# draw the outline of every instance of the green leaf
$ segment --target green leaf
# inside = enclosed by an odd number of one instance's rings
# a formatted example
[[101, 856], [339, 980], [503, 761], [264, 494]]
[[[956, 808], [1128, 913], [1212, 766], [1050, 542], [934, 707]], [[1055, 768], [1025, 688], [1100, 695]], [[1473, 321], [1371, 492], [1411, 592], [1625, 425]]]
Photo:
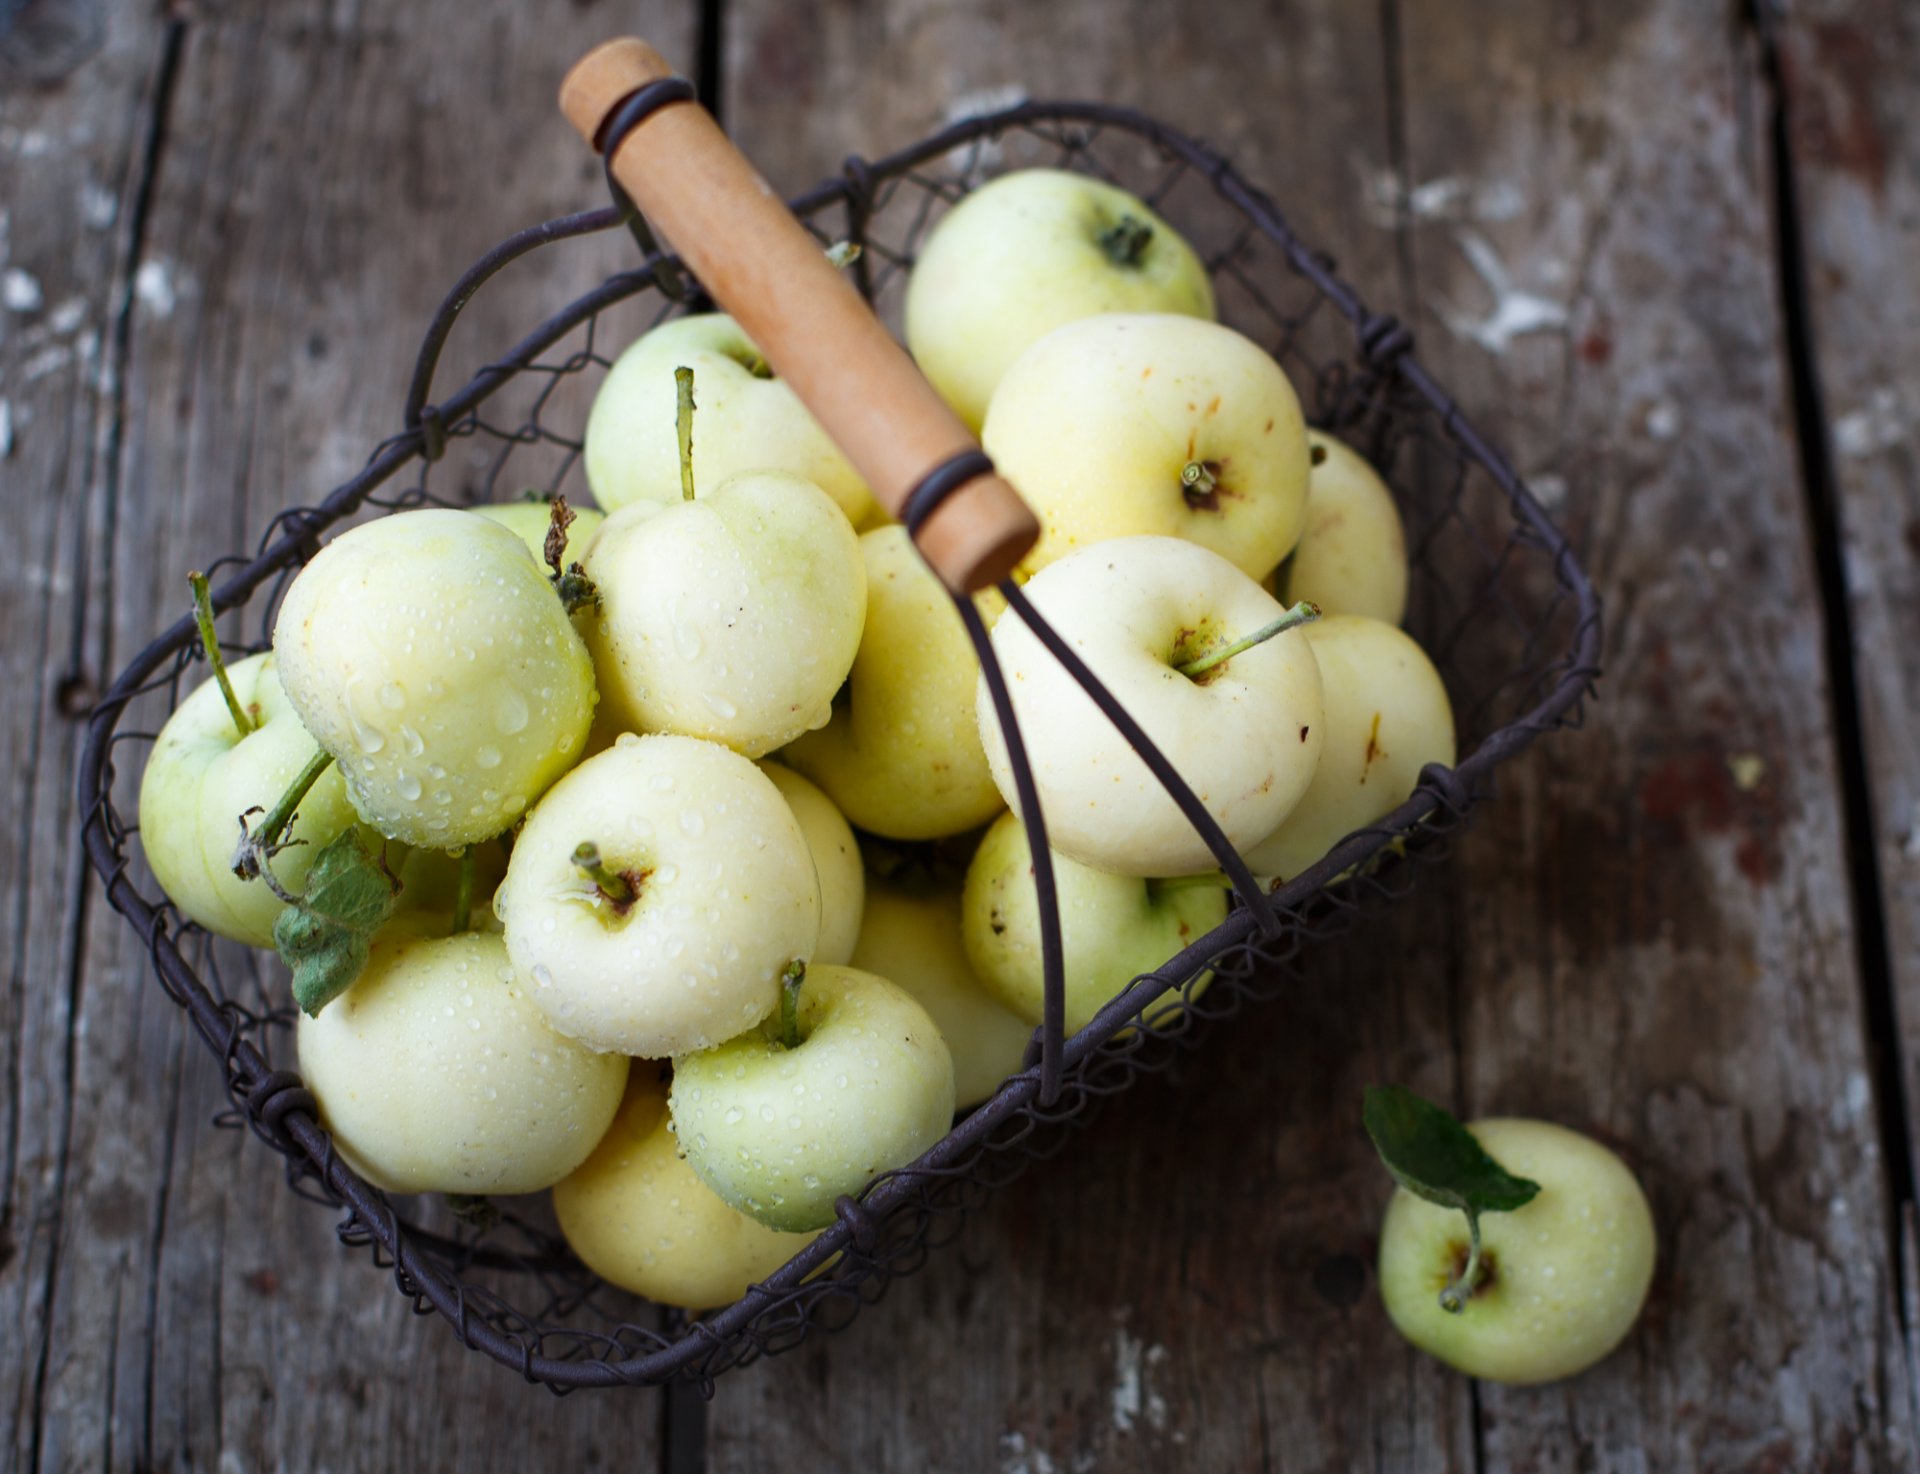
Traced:
[[353, 983], [367, 963], [373, 936], [393, 913], [400, 884], [354, 829], [345, 830], [319, 852], [308, 872], [304, 894], [286, 908], [275, 923], [274, 938], [278, 953], [292, 970], [295, 1002], [312, 1017]]
[[1532, 1200], [1540, 1190], [1538, 1183], [1509, 1174], [1450, 1113], [1400, 1086], [1370, 1086], [1364, 1094], [1363, 1117], [1364, 1125], [1387, 1169], [1402, 1186], [1438, 1206], [1462, 1210], [1472, 1219], [1482, 1212], [1514, 1211]]

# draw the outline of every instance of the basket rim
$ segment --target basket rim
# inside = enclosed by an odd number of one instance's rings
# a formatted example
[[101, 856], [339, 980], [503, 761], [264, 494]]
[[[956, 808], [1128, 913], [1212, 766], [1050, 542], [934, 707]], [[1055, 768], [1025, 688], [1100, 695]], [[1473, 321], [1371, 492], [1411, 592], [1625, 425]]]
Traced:
[[[444, 1315], [464, 1343], [554, 1389], [661, 1383], [689, 1373], [696, 1361], [838, 1258], [858, 1265], [861, 1241], [924, 1182], [940, 1178], [1004, 1124], [1035, 1113], [1041, 1070], [1031, 1048], [1025, 1066], [913, 1163], [877, 1177], [808, 1245], [737, 1301], [694, 1321], [664, 1346], [617, 1357], [567, 1358], [546, 1355], [468, 1314], [464, 1285], [424, 1257], [391, 1206], [338, 1158], [295, 1077], [276, 1071], [242, 1030], [234, 1005], [214, 999], [178, 946], [163, 902], [151, 902], [129, 880], [126, 831], [114, 832], [110, 756], [121, 715], [196, 635], [190, 614], [177, 621], [126, 663], [89, 715], [77, 778], [84, 850], [109, 902], [144, 939], [161, 982], [228, 1070], [228, 1091], [246, 1098], [255, 1131], [285, 1137], [385, 1256], [404, 1294]], [[1391, 369], [1439, 417], [1439, 427], [1504, 493], [1519, 534], [1550, 559], [1558, 588], [1574, 601], [1574, 628], [1552, 685], [1528, 711], [1487, 734], [1458, 766], [1426, 768], [1413, 795], [1377, 823], [1352, 835], [1268, 897], [1276, 913], [1288, 914], [1438, 812], [1464, 816], [1500, 764], [1572, 717], [1600, 676], [1601, 600], [1567, 538], [1499, 450], [1481, 433], [1413, 352], [1411, 338], [1394, 318], [1373, 314], [1332, 262], [1300, 241], [1269, 197], [1213, 148], [1137, 110], [1106, 103], [1031, 101], [962, 120], [878, 160], [849, 159], [841, 174], [788, 201], [803, 219], [836, 204], [858, 206], [874, 178], [901, 175], [956, 148], [1024, 125], [1077, 122], [1133, 134], [1202, 174], [1350, 321], [1364, 357]], [[438, 346], [431, 329], [409, 400], [410, 427], [378, 444], [362, 468], [314, 507], [289, 509], [275, 517], [255, 554], [213, 592], [216, 611], [238, 607], [409, 462], [429, 455], [430, 425], [419, 422]], [[1220, 925], [1127, 987], [1063, 1043], [1062, 1072], [1081, 1074], [1156, 999], [1250, 941], [1273, 923], [1249, 907], [1237, 905]], [[603, 309], [653, 287], [655, 269], [672, 257], [654, 255], [575, 298], [429, 412], [444, 423], [476, 410], [555, 342]], [[461, 278], [441, 309], [535, 244], [621, 224], [620, 212], [601, 210], [530, 228], [497, 248]]]

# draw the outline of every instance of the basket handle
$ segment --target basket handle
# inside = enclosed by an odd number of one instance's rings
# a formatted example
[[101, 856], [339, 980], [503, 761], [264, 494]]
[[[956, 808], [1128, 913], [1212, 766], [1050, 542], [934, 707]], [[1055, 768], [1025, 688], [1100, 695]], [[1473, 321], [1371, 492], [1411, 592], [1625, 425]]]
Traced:
[[[734, 318], [844, 452], [888, 512], [907, 521], [925, 560], [955, 593], [973, 592], [1005, 578], [1038, 536], [1037, 520], [1011, 486], [993, 472], [974, 437], [935, 392], [862, 298], [701, 105], [676, 94], [623, 133], [607, 163], [613, 176], [714, 298]], [[663, 57], [644, 41], [625, 37], [599, 45], [572, 68], [560, 88], [560, 108], [590, 145], [599, 151], [614, 114], [643, 87], [675, 77]]]

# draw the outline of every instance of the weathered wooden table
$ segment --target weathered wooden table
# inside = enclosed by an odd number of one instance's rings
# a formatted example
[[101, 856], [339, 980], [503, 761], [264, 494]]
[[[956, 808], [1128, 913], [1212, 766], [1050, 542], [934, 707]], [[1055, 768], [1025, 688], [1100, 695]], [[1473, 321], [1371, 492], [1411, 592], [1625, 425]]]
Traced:
[[[550, 4], [225, 0], [103, 5], [104, 43], [77, 64], [51, 55], [72, 0], [5, 0], [0, 17], [0, 613], [0, 771], [5, 773], [5, 1201], [0, 1223], [0, 1463], [23, 1470], [559, 1468], [792, 1469], [1894, 1469], [1914, 1466], [1920, 1365], [1912, 1126], [1920, 1037], [1920, 12], [1891, 0], [1800, 0], [1785, 17], [1692, 0], [1208, 4], [763, 0]], [[878, 152], [1004, 90], [1135, 103], [1226, 147], [1374, 301], [1416, 325], [1422, 352], [1557, 508], [1609, 597], [1609, 673], [1589, 727], [1527, 754], [1457, 856], [1386, 923], [1321, 958], [1318, 986], [1222, 1037], [1185, 1079], [1145, 1084], [1052, 1169], [1030, 1175], [848, 1334], [723, 1380], [710, 1407], [642, 1392], [553, 1399], [461, 1348], [333, 1240], [333, 1216], [287, 1194], [274, 1156], [209, 1123], [224, 1099], [205, 1053], [151, 983], [144, 951], [83, 878], [74, 801], [77, 723], [103, 679], [181, 607], [183, 571], [338, 481], [393, 428], [418, 329], [454, 273], [512, 227], [601, 200], [597, 169], [552, 107], [557, 76], [592, 41], [632, 29], [681, 58], [776, 184], [798, 189], [855, 150]], [[1545, 1114], [1616, 1142], [1644, 1176], [1661, 1226], [1661, 1265], [1645, 1320], [1618, 1355], [1573, 1383], [1529, 1392], [1474, 1385], [1409, 1350], [1380, 1312], [1369, 1263], [1386, 1181], [1355, 1127], [1361, 1085], [1397, 1079], [1473, 1113]], [[479, 301], [473, 342], [497, 341], [627, 258], [609, 239], [506, 278]]]

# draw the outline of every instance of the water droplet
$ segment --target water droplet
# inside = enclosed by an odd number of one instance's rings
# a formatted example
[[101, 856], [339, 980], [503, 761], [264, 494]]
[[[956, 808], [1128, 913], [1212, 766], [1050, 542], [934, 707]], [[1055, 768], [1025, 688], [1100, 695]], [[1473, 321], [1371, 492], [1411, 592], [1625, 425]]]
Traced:
[[363, 753], [370, 755], [380, 752], [385, 746], [384, 736], [376, 729], [366, 726], [349, 708], [348, 715], [356, 744]]
[[703, 649], [703, 641], [697, 628], [689, 623], [681, 621], [675, 623], [673, 631], [674, 642], [677, 653], [686, 661], [695, 661], [701, 656]]
[[524, 698], [516, 691], [509, 687], [499, 691], [495, 698], [494, 721], [496, 729], [503, 735], [513, 735], [525, 729], [530, 721], [530, 711]]
[[389, 681], [379, 689], [378, 698], [382, 706], [390, 710], [399, 710], [405, 705], [405, 694], [403, 688], [396, 682]]
[[737, 1107], [729, 1107], [724, 1116], [725, 1123], [730, 1125], [737, 1124], [743, 1117], [743, 1112]]
[[544, 989], [552, 986], [553, 980], [551, 970], [543, 964], [537, 964], [531, 970], [531, 976], [537, 986]]
[[417, 801], [421, 796], [423, 790], [419, 780], [410, 773], [401, 772], [395, 780], [395, 788], [402, 798], [410, 802]]
[[698, 837], [703, 834], [706, 826], [704, 817], [697, 809], [686, 809], [681, 812], [678, 819], [680, 830], [689, 837]]
[[670, 774], [656, 773], [649, 777], [648, 784], [649, 789], [656, 792], [664, 792], [671, 791], [674, 786], [674, 779]]
[[734, 703], [718, 693], [707, 692], [702, 694], [704, 702], [715, 717], [723, 721], [733, 720], [738, 714], [738, 708]]
[[489, 745], [483, 745], [477, 749], [474, 755], [474, 759], [477, 766], [483, 769], [491, 769], [496, 768], [501, 764], [502, 756], [498, 749]]

